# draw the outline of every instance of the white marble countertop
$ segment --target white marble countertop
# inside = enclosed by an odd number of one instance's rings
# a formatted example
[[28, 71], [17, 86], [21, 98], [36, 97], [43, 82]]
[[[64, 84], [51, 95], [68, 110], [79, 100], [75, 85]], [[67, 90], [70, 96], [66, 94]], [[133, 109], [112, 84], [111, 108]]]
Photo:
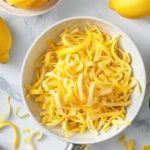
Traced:
[[[111, 22], [120, 28], [128, 34], [137, 46], [143, 58], [145, 64], [147, 76], [147, 83], [150, 83], [150, 17], [148, 18], [137, 20], [129, 20], [121, 17], [117, 14], [108, 8], [108, 0], [62, 0], [60, 4], [55, 8], [51, 11], [47, 13], [40, 16], [28, 18], [22, 17], [13, 16], [4, 12], [0, 11], [0, 16], [4, 18], [8, 25], [11, 31], [13, 40], [13, 46], [11, 50], [10, 59], [9, 63], [5, 65], [0, 64], [0, 113], [4, 112], [8, 108], [4, 100], [7, 95], [9, 95], [12, 97], [11, 102], [13, 108], [17, 105], [19, 105], [25, 113], [20, 95], [19, 96], [20, 91], [19, 84], [21, 68], [23, 60], [31, 44], [36, 38], [40, 34], [48, 27], [54, 23], [65, 18], [76, 16], [92, 16], [104, 19]], [[150, 85], [147, 89], [147, 91], [143, 105], [138, 115], [132, 125], [126, 129], [123, 133], [127, 134], [128, 139], [135, 139], [135, 150], [141, 150], [142, 145], [150, 144], [150, 118], [149, 99], [150, 93], [149, 95]], [[45, 137], [42, 142], [36, 143], [36, 150], [64, 150], [66, 143], [50, 137], [48, 137], [45, 132]], [[13, 150], [12, 146], [13, 142], [13, 133], [11, 129], [6, 130], [0, 130], [0, 150]], [[92, 150], [123, 150], [122, 146], [117, 143], [117, 140], [120, 135], [116, 136], [116, 137], [104, 142], [90, 146]], [[10, 120], [16, 123], [20, 130], [24, 127], [30, 127], [33, 131], [38, 129], [33, 121], [28, 117], [25, 119], [18, 119], [12, 116]], [[30, 148], [28, 146], [21, 143], [19, 149], [20, 150], [27, 150]], [[3, 86], [3, 82], [6, 82], [5, 87]], [[21, 138], [23, 138], [23, 134], [21, 132]], [[13, 89], [13, 90], [8, 86], [10, 85]]]

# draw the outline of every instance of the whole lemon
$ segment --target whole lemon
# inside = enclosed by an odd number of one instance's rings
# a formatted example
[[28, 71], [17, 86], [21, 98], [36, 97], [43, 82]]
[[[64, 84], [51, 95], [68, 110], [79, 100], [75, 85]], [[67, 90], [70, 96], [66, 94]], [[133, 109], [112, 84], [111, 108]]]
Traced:
[[0, 16], [0, 63], [7, 63], [9, 59], [9, 51], [11, 47], [12, 43], [11, 33], [10, 32], [8, 27], [2, 18]]
[[137, 19], [135, 18], [140, 18], [148, 16], [150, 16], [150, 0], [110, 0], [109, 5], [109, 7], [117, 12], [122, 16], [128, 18]]

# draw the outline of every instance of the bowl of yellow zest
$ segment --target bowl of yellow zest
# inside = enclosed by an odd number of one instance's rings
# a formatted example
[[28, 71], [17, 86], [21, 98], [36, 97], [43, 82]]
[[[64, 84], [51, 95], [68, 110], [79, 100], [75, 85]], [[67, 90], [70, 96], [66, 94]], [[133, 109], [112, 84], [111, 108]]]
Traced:
[[83, 144], [92, 144], [106, 140], [118, 134], [131, 124], [138, 112], [142, 104], [144, 98], [146, 86], [146, 78], [144, 65], [142, 59], [138, 50], [131, 40], [123, 31], [106, 21], [91, 17], [77, 17], [64, 20], [57, 23], [50, 27], [43, 33], [37, 39], [32, 45], [25, 58], [22, 69], [21, 80], [21, 85], [22, 95], [25, 105], [33, 119], [41, 129], [46, 131], [50, 135], [62, 140], [72, 143]]
[[0, 3], [1, 9], [7, 12], [8, 13], [18, 16], [35, 16], [40, 15], [49, 11], [58, 4], [61, 0], [1, 0]]

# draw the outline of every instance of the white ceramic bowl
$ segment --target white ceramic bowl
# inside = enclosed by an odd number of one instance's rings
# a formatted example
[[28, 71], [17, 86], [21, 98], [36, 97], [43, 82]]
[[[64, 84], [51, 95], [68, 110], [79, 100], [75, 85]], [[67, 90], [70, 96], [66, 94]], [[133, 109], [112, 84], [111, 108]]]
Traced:
[[32, 100], [27, 100], [24, 96], [26, 93], [24, 86], [25, 83], [30, 84], [32, 79], [33, 73], [33, 68], [35, 60], [40, 56], [42, 52], [46, 50], [48, 48], [47, 41], [47, 40], [51, 38], [58, 39], [58, 35], [66, 28], [71, 28], [75, 23], [82, 30], [86, 22], [87, 23], [88, 23], [96, 25], [105, 30], [108, 34], [112, 36], [117, 34], [120, 33], [121, 37], [119, 43], [120, 47], [124, 50], [128, 52], [132, 58], [132, 63], [131, 63], [133, 71], [134, 76], [139, 82], [142, 88], [142, 93], [138, 95], [136, 91], [131, 97], [132, 103], [130, 107], [129, 107], [127, 111], [126, 120], [133, 121], [133, 120], [137, 114], [142, 104], [144, 98], [146, 86], [146, 81], [145, 68], [142, 59], [138, 50], [134, 44], [126, 34], [118, 28], [106, 21], [100, 19], [88, 17], [79, 17], [77, 18], [73, 18], [64, 20], [57, 23], [50, 27], [43, 33], [42, 33], [32, 45], [27, 54], [25, 58], [24, 63], [22, 68], [21, 81], [21, 88], [22, 94], [24, 101], [24, 103], [33, 119], [42, 130], [47, 130], [47, 134], [51, 135], [62, 140], [72, 143], [83, 144], [91, 144], [100, 142], [108, 139], [116, 135], [122, 131], [127, 127], [125, 126], [121, 126], [116, 132], [116, 130], [112, 128], [111, 130], [106, 133], [102, 133], [101, 132], [99, 136], [96, 136], [89, 132], [88, 131], [83, 135], [77, 133], [71, 136], [69, 139], [65, 138], [64, 130], [63, 132], [59, 127], [49, 128], [49, 129], [41, 125], [40, 124], [40, 119], [41, 119], [39, 115], [41, 110], [40, 109], [38, 105]]
[[49, 11], [50, 10], [60, 2], [62, 0], [51, 0], [44, 5], [38, 8], [32, 9], [22, 9], [6, 4], [8, 3], [4, 0], [0, 0], [0, 8], [5, 11], [11, 14], [18, 16], [35, 16], [40, 15]]

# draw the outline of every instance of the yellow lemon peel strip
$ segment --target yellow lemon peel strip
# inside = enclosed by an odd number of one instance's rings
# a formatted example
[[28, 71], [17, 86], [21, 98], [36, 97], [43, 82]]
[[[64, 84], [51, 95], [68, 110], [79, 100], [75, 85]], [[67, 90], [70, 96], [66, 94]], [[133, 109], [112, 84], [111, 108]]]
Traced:
[[120, 36], [111, 37], [104, 31], [97, 26], [87, 25], [91, 28], [86, 27], [82, 31], [76, 28], [66, 29], [64, 31], [60, 36], [60, 41], [55, 42], [55, 39], [50, 41], [49, 44], [50, 48], [48, 50], [41, 54], [41, 56], [36, 62], [37, 67], [33, 78], [33, 85], [24, 84], [27, 91], [26, 99], [30, 97], [35, 100], [35, 102], [39, 103], [43, 111], [40, 115], [42, 118], [41, 124], [47, 126], [60, 126], [66, 133], [67, 138], [71, 133], [78, 132], [82, 134], [87, 130], [97, 135], [101, 131], [107, 132], [112, 126], [117, 128], [122, 125], [130, 125], [130, 122], [125, 120], [126, 113], [126, 109], [132, 102], [130, 98], [136, 86], [139, 88], [139, 84], [132, 76], [132, 70], [130, 64], [130, 55], [118, 47], [118, 39]]
[[28, 128], [23, 128], [23, 132], [30, 132], [30, 129]]
[[90, 150], [90, 146], [88, 144], [86, 147], [87, 150]]
[[15, 112], [14, 113], [16, 117], [21, 118], [27, 117], [29, 114], [27, 113], [20, 115], [18, 114], [19, 110], [19, 109], [18, 105], [15, 109]]
[[17, 125], [12, 124], [14, 123], [8, 122], [0, 122], [0, 128], [2, 128], [6, 126], [11, 126], [9, 127], [13, 128], [15, 135], [14, 145], [14, 149], [17, 149], [19, 144], [19, 135], [18, 130], [16, 126]]
[[43, 135], [43, 133], [39, 131], [36, 131], [32, 133], [26, 137], [23, 141], [24, 143], [29, 144], [29, 145], [31, 149], [31, 150], [35, 150], [34, 146], [32, 142], [33, 137], [37, 135], [40, 135], [34, 140], [39, 141], [42, 139]]
[[5, 113], [0, 115], [0, 122], [4, 122], [5, 121], [9, 118], [11, 111], [10, 97], [8, 96], [6, 100], [8, 105], [8, 112]]
[[119, 138], [118, 142], [122, 145], [123, 145], [123, 148], [124, 146], [126, 150], [126, 146], [125, 141], [126, 135], [124, 134]]
[[126, 149], [124, 150], [133, 150], [133, 145], [134, 147], [133, 143], [134, 141], [133, 140], [129, 140], [128, 144], [126, 146], [125, 141], [126, 135], [124, 134], [119, 138], [118, 142], [122, 145], [124, 145], [122, 146]]
[[129, 140], [127, 147], [127, 150], [133, 150], [133, 140]]
[[[122, 146], [126, 149], [124, 150], [133, 150], [134, 148], [134, 140], [130, 139], [132, 140], [129, 140], [128, 144], [126, 146], [125, 141], [126, 135], [124, 134], [119, 138], [118, 142], [122, 145], [124, 145]], [[142, 148], [142, 150], [150, 150], [150, 145], [144, 145]]]

